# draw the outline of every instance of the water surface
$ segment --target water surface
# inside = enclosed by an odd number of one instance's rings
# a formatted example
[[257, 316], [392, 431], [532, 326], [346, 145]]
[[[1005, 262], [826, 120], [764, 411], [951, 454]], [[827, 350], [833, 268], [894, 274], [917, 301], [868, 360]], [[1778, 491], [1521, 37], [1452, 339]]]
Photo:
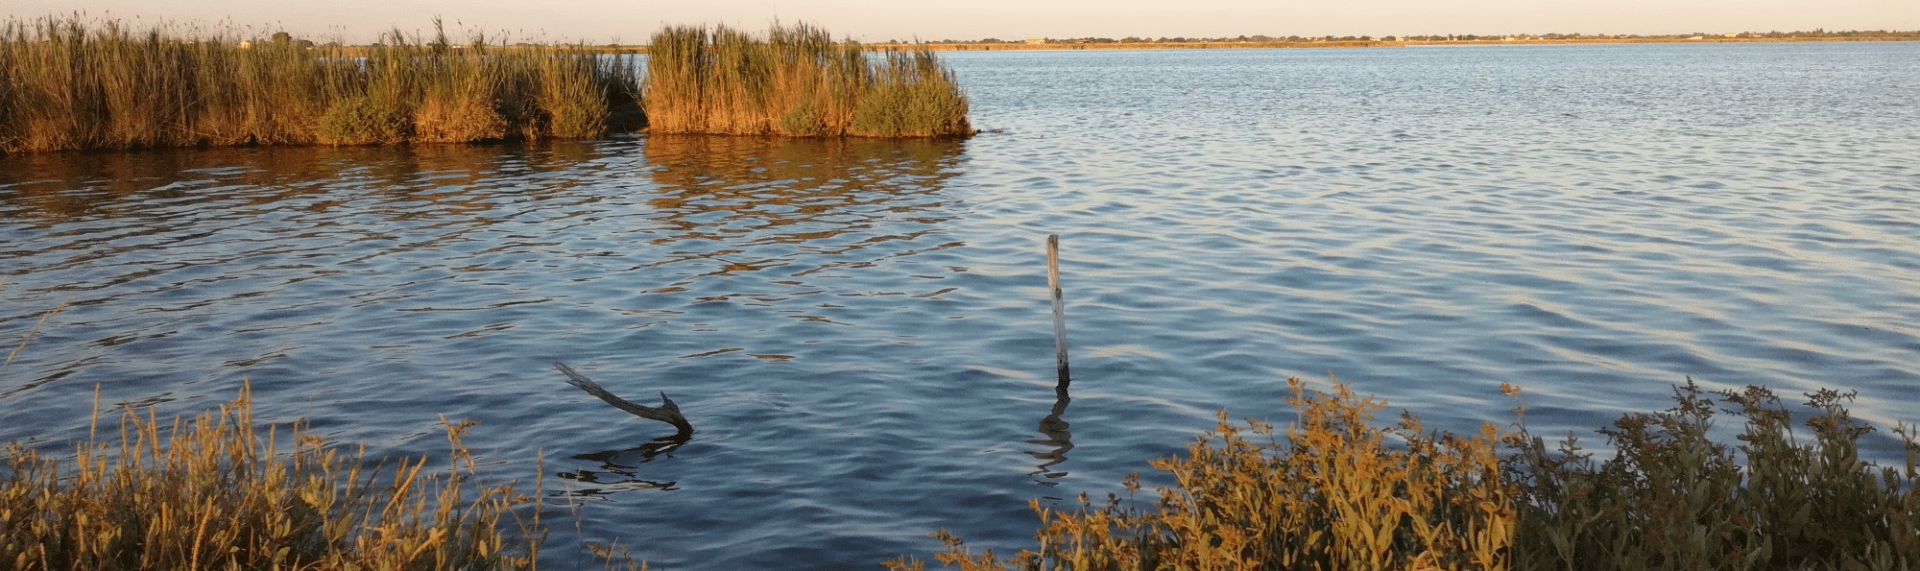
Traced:
[[[93, 397], [190, 414], [227, 400], [250, 380], [261, 420], [308, 419], [321, 435], [384, 455], [445, 455], [438, 417], [481, 421], [465, 439], [500, 479], [544, 476], [556, 567], [578, 563], [580, 541], [620, 541], [661, 569], [871, 569], [881, 559], [935, 548], [923, 534], [943, 526], [981, 546], [1018, 546], [1035, 526], [1025, 504], [1116, 491], [1121, 476], [1178, 451], [1219, 412], [1284, 419], [1285, 377], [1336, 375], [1451, 430], [1510, 420], [1500, 382], [1525, 386], [1537, 431], [1592, 430], [1623, 412], [1665, 408], [1673, 385], [1690, 376], [1711, 389], [1764, 383], [1789, 396], [1824, 386], [1859, 391], [1858, 415], [1882, 424], [1909, 419], [1920, 374], [1920, 145], [1920, 44], [1594, 46], [949, 54], [986, 132], [970, 141], [838, 141], [664, 136], [481, 147], [230, 149], [0, 157], [0, 337], [10, 352], [47, 311], [71, 299], [0, 372], [0, 435], [55, 452], [83, 435]], [[655, 442], [671, 428], [625, 415], [564, 384], [556, 359], [641, 403], [671, 394], [699, 431], [687, 442]], [[1070, 401], [1056, 399], [1042, 241], [1060, 233], [1075, 377]]]

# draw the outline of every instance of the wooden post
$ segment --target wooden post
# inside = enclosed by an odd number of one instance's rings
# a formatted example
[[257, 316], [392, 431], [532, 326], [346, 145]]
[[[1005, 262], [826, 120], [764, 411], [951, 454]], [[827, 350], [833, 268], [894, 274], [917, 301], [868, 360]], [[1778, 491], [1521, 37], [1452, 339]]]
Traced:
[[1051, 296], [1055, 339], [1056, 338], [1058, 385], [1062, 389], [1070, 383], [1067, 340], [1066, 336], [1062, 289], [1060, 282], [1058, 264], [1058, 244], [1059, 238], [1057, 234], [1049, 234], [1047, 241], [1048, 280]]

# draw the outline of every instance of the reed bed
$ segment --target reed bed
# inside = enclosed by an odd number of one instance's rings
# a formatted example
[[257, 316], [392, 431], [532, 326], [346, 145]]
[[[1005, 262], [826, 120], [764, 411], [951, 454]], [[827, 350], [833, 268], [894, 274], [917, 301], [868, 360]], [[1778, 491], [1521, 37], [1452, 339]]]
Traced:
[[249, 40], [243, 31], [162, 25], [139, 31], [117, 21], [91, 22], [77, 17], [6, 21], [0, 34], [0, 110], [0, 152], [228, 145], [330, 144], [337, 145], [416, 142], [467, 142], [513, 139], [598, 137], [615, 128], [638, 129], [638, 72], [620, 55], [601, 55], [582, 45], [507, 46], [476, 33], [464, 44], [451, 43], [437, 20], [432, 39], [393, 30], [366, 49], [313, 44], [282, 35], [272, 40]]
[[[1358, 397], [1344, 384], [1322, 393], [1291, 379], [1291, 403], [1299, 415], [1279, 440], [1272, 425], [1251, 419], [1245, 429], [1226, 420], [1191, 444], [1185, 457], [1154, 461], [1151, 466], [1171, 473], [1177, 485], [1159, 488], [1150, 508], [1137, 508], [1138, 474], [1126, 480], [1128, 500], [1111, 495], [1100, 505], [1081, 495], [1077, 509], [1061, 512], [1032, 503], [1042, 522], [1034, 546], [1009, 557], [974, 550], [945, 529], [934, 534], [946, 547], [935, 560], [964, 570], [1307, 569], [1737, 570], [1760, 569], [1898, 570], [1920, 568], [1920, 443], [1912, 426], [1893, 428], [1908, 453], [1904, 467], [1881, 467], [1859, 458], [1858, 440], [1875, 429], [1851, 418], [1842, 404], [1852, 396], [1825, 390], [1809, 395], [1801, 414], [1812, 438], [1800, 441], [1794, 430], [1795, 413], [1764, 387], [1716, 393], [1746, 425], [1732, 448], [1707, 439], [1716, 403], [1691, 382], [1676, 391], [1676, 407], [1665, 412], [1628, 414], [1603, 431], [1615, 455], [1598, 462], [1570, 437], [1554, 449], [1525, 431], [1523, 406], [1512, 430], [1489, 425], [1470, 437], [1426, 430], [1409, 413], [1393, 428], [1374, 427], [1371, 418], [1385, 403]], [[886, 562], [891, 569], [924, 569], [925, 562], [907, 557]], [[1502, 387], [1517, 400], [1519, 389]]]
[[951, 71], [927, 48], [870, 53], [854, 42], [835, 42], [827, 31], [804, 24], [785, 26], [774, 24], [764, 39], [724, 26], [671, 26], [653, 36], [649, 50], [644, 103], [650, 132], [802, 136], [921, 137], [969, 136], [973, 133], [967, 118], [968, 102]]

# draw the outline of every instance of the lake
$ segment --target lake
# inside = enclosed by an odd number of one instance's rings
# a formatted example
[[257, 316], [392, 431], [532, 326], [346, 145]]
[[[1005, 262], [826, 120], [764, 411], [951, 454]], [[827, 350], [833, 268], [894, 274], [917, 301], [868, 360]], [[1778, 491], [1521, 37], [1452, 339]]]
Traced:
[[[1713, 390], [1761, 383], [1789, 396], [1823, 387], [1859, 391], [1855, 414], [1883, 427], [1866, 443], [1884, 460], [1898, 452], [1885, 427], [1913, 420], [1920, 368], [1920, 117], [1920, 43], [1441, 47], [1394, 49], [971, 52], [943, 54], [971, 94], [977, 137], [964, 141], [855, 141], [666, 136], [488, 146], [212, 149], [0, 156], [0, 346], [12, 352], [47, 312], [69, 300], [0, 371], [0, 437], [54, 453], [85, 437], [94, 398], [190, 415], [227, 401], [251, 381], [258, 420], [308, 420], [318, 435], [383, 456], [447, 456], [440, 416], [481, 422], [465, 438], [490, 476], [528, 481], [543, 473], [552, 568], [584, 562], [583, 542], [621, 542], [658, 569], [847, 569], [938, 547], [924, 534], [945, 527], [979, 547], [1022, 547], [1037, 523], [1026, 504], [1117, 492], [1122, 476], [1181, 450], [1221, 412], [1287, 421], [1285, 378], [1339, 379], [1423, 416], [1429, 426], [1460, 431], [1513, 420], [1500, 383], [1523, 386], [1536, 433], [1587, 435], [1625, 412], [1664, 409], [1688, 377]], [[669, 394], [699, 431], [674, 450], [645, 446], [672, 428], [620, 412], [565, 384], [556, 360], [645, 405]], [[1070, 401], [1057, 401], [1043, 242], [1058, 233], [1074, 375]]]

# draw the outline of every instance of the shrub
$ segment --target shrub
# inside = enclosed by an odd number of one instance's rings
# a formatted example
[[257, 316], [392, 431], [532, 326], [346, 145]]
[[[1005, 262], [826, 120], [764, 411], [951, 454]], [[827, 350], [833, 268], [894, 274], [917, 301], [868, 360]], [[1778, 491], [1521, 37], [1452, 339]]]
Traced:
[[[1763, 387], [1718, 393], [1747, 424], [1734, 449], [1707, 439], [1715, 406], [1691, 380], [1676, 390], [1677, 407], [1663, 412], [1628, 414], [1602, 431], [1616, 454], [1599, 463], [1570, 437], [1553, 450], [1524, 429], [1524, 407], [1515, 407], [1517, 430], [1504, 432], [1487, 425], [1471, 438], [1427, 431], [1409, 414], [1394, 428], [1370, 427], [1371, 415], [1384, 405], [1336, 383], [1328, 394], [1289, 380], [1298, 419], [1286, 431], [1286, 442], [1272, 440], [1273, 426], [1253, 419], [1245, 430], [1226, 421], [1191, 445], [1184, 458], [1156, 460], [1151, 466], [1172, 473], [1176, 486], [1160, 488], [1152, 510], [1137, 510], [1113, 495], [1097, 508], [1082, 494], [1077, 511], [1061, 512], [1031, 504], [1042, 520], [1036, 546], [1003, 559], [989, 549], [979, 554], [944, 529], [934, 534], [946, 547], [935, 559], [966, 570], [1029, 569], [1451, 569], [1683, 570], [1788, 569], [1888, 570], [1920, 567], [1920, 439], [1904, 423], [1894, 429], [1908, 453], [1904, 468], [1884, 468], [1860, 459], [1858, 441], [1874, 429], [1852, 418], [1842, 404], [1854, 395], [1825, 390], [1806, 395], [1811, 439], [1802, 443], [1793, 432], [1794, 413]], [[893, 569], [923, 569], [924, 562], [905, 557], [886, 563]], [[1136, 474], [1125, 481], [1130, 496], [1140, 488]], [[1503, 392], [1517, 398], [1519, 390], [1503, 384]], [[1502, 441], [1514, 452], [1496, 456]]]
[[[1336, 384], [1331, 394], [1309, 389], [1298, 378], [1287, 381], [1294, 394], [1287, 400], [1301, 416], [1278, 441], [1272, 424], [1250, 419], [1245, 430], [1227, 421], [1223, 412], [1218, 427], [1190, 444], [1186, 458], [1154, 460], [1152, 467], [1173, 474], [1176, 486], [1159, 488], [1152, 510], [1136, 510], [1113, 495], [1098, 509], [1082, 494], [1080, 509], [1068, 514], [1032, 504], [1044, 525], [1036, 535], [1039, 546], [1002, 561], [990, 549], [976, 557], [961, 540], [943, 531], [937, 534], [948, 548], [937, 560], [966, 569], [1329, 569], [1504, 568], [1510, 561], [1516, 517], [1513, 486], [1502, 479], [1497, 451], [1500, 433], [1490, 425], [1471, 438], [1426, 431], [1414, 416], [1405, 415], [1395, 428], [1375, 428], [1368, 424], [1385, 403], [1356, 397], [1345, 385]], [[887, 562], [894, 569], [922, 569], [922, 562], [906, 559]], [[1136, 476], [1125, 481], [1130, 494], [1140, 489]]]
[[1525, 569], [1910, 569], [1920, 565], [1920, 500], [1915, 490], [1917, 446], [1913, 429], [1903, 424], [1894, 429], [1909, 453], [1904, 469], [1878, 467], [1859, 458], [1858, 439], [1875, 429], [1853, 419], [1842, 404], [1854, 395], [1825, 390], [1807, 395], [1807, 425], [1813, 438], [1802, 442], [1794, 432], [1794, 414], [1770, 391], [1760, 386], [1717, 394], [1733, 406], [1724, 412], [1746, 419], [1739, 446], [1731, 448], [1708, 439], [1716, 404], [1691, 381], [1676, 390], [1676, 408], [1661, 412], [1628, 414], [1601, 431], [1616, 454], [1598, 463], [1570, 437], [1551, 453], [1540, 438], [1521, 439], [1508, 470], [1524, 491], [1519, 564]]

